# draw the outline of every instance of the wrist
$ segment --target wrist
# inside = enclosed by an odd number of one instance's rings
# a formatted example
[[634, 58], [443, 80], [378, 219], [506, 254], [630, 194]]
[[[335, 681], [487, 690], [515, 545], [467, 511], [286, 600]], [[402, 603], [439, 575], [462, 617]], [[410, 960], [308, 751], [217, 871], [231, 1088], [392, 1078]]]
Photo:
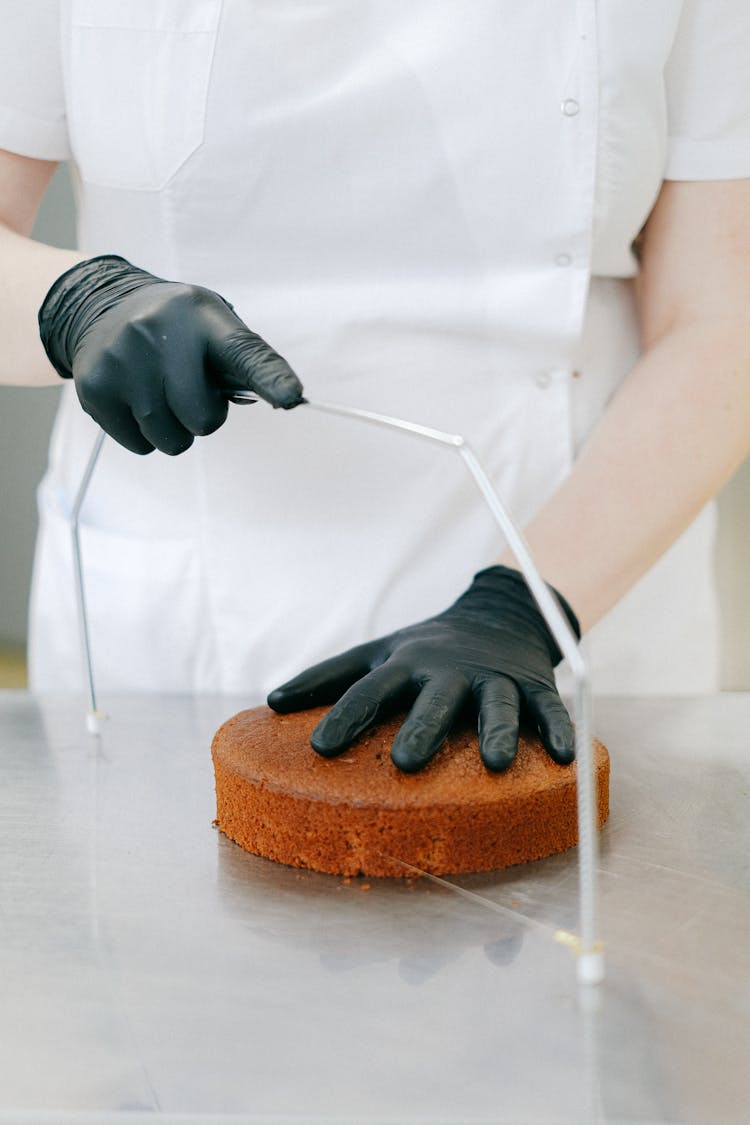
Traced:
[[76, 346], [86, 328], [112, 301], [147, 285], [158, 283], [160, 279], [116, 255], [102, 255], [78, 262], [58, 277], [48, 291], [39, 309], [38, 320], [40, 338], [49, 360], [62, 378], [71, 378], [73, 361]]
[[[553, 662], [558, 663], [563, 657], [529, 588], [525, 578], [520, 570], [503, 564], [494, 564], [476, 573], [470, 589], [483, 590], [519, 599], [535, 614], [547, 637]], [[548, 589], [558, 603], [577, 639], [581, 639], [581, 628], [577, 615], [565, 597], [550, 584], [546, 583]]]

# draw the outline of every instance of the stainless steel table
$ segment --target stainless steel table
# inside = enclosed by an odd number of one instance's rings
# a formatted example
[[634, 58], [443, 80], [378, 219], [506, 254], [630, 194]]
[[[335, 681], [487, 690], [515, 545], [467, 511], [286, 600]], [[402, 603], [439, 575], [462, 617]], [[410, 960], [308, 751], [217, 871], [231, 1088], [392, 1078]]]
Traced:
[[0, 692], [0, 1122], [117, 1125], [243, 1122], [482, 1122], [749, 1122], [750, 1106], [750, 697], [737, 695], [691, 700], [598, 700], [594, 726], [612, 754], [612, 816], [602, 835], [601, 896], [609, 975], [606, 984], [579, 1002], [572, 954], [553, 939], [557, 927], [576, 929], [576, 864], [574, 852], [497, 874], [418, 882], [352, 880], [302, 873], [247, 855], [213, 829], [213, 780], [208, 746], [215, 726], [243, 705], [240, 699], [131, 697], [103, 701], [111, 716], [99, 740], [85, 734], [81, 702]]

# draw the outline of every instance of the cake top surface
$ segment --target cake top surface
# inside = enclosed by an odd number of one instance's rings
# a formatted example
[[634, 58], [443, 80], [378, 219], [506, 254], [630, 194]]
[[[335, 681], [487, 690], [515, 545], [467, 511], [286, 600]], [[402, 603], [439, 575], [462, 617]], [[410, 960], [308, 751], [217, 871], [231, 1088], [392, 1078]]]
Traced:
[[[328, 708], [317, 708], [282, 716], [265, 707], [242, 711], [224, 723], [215, 736], [212, 751], [217, 762], [252, 783], [311, 800], [397, 808], [494, 803], [519, 800], [543, 789], [569, 785], [575, 776], [575, 765], [561, 766], [552, 761], [539, 740], [528, 732], [520, 734], [518, 755], [510, 768], [502, 774], [491, 773], [481, 761], [475, 727], [467, 724], [451, 733], [433, 760], [418, 774], [404, 774], [390, 760], [390, 747], [404, 716], [400, 715], [380, 723], [337, 758], [325, 759], [312, 750], [308, 738]], [[593, 743], [597, 770], [607, 759], [607, 752], [599, 742]]]

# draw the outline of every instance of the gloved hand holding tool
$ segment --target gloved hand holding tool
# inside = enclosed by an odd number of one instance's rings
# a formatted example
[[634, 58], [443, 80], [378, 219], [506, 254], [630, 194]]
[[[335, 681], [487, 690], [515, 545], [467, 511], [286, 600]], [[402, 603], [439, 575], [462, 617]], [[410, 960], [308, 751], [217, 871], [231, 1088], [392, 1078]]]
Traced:
[[[434, 756], [466, 703], [473, 697], [478, 716], [480, 754], [486, 766], [492, 771], [504, 771], [516, 757], [519, 723], [522, 712], [531, 720], [551, 758], [564, 765], [574, 758], [574, 728], [556, 688], [553, 669], [562, 657], [520, 572], [504, 566], [492, 566], [478, 573], [467, 591], [442, 614], [357, 647], [313, 667], [271, 692], [267, 703], [281, 714], [328, 703], [335, 703], [310, 736], [314, 750], [328, 758], [341, 753], [381, 717], [411, 703], [411, 709], [392, 745], [393, 762], [404, 771], [417, 772]], [[560, 594], [556, 595], [576, 635], [581, 637], [577, 618]]]
[[59, 277], [48, 293], [38, 314], [41, 338], [50, 361], [63, 378], [73, 378], [82, 407], [113, 438], [132, 452], [146, 454], [155, 448], [172, 455], [186, 451], [196, 436], [208, 434], [222, 426], [228, 411], [226, 392], [252, 390], [275, 407], [291, 408], [302, 401], [302, 385], [285, 360], [244, 324], [224, 298], [207, 288], [163, 280], [115, 256], [100, 256], [80, 263]]

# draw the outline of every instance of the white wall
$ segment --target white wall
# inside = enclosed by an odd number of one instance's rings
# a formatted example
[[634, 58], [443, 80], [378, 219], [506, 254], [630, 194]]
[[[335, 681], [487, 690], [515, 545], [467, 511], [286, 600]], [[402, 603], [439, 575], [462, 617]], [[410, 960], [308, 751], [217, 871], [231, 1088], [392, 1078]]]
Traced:
[[723, 617], [722, 686], [725, 690], [750, 690], [750, 462], [746, 462], [723, 492], [719, 499], [719, 534], [716, 556], [718, 585]]
[[[26, 633], [26, 610], [36, 522], [35, 489], [44, 469], [47, 440], [58, 396], [57, 388], [32, 390], [0, 387], [0, 561], [0, 640], [24, 641]], [[750, 690], [750, 464], [745, 464], [719, 499], [719, 536], [717, 546], [717, 573], [724, 620], [722, 683], [727, 690]], [[58, 172], [44, 202], [33, 236], [59, 246], [74, 246], [74, 212], [70, 182], [64, 171]]]
[[[57, 387], [31, 389], [2, 386], [0, 394], [0, 641], [23, 642], [26, 636], [26, 619], [30, 574], [37, 523], [35, 490], [45, 468], [47, 443], [59, 395]], [[74, 210], [70, 180], [62, 168], [55, 176], [34, 228], [34, 237], [57, 246], [74, 247]]]

